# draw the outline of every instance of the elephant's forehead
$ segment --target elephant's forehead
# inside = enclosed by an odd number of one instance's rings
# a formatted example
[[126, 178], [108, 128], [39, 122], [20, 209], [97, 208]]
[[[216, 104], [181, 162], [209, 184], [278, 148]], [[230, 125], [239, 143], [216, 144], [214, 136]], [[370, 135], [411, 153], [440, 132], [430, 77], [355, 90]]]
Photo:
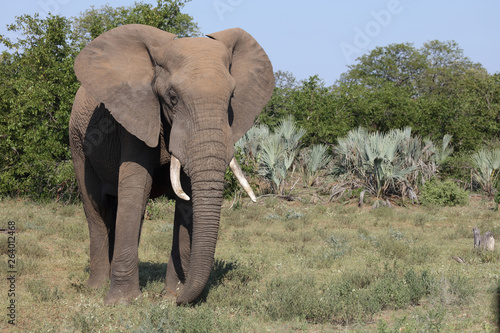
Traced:
[[213, 39], [202, 37], [198, 37], [196, 38], [181, 38], [173, 40], [170, 44], [167, 50], [167, 61], [192, 60], [198, 61], [215, 60], [221, 61], [228, 66], [230, 58], [230, 51], [221, 43]]

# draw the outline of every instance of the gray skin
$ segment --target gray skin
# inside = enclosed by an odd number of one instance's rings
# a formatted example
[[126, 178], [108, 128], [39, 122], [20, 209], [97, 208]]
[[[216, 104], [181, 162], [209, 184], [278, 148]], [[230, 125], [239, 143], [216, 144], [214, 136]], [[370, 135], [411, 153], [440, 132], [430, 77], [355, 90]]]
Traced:
[[[250, 35], [241, 29], [229, 29], [201, 38], [177, 38], [172, 34], [145, 25], [125, 25], [104, 33], [86, 46], [75, 60], [75, 72], [82, 86], [76, 94], [70, 121], [70, 143], [75, 171], [90, 233], [90, 275], [87, 286], [98, 288], [111, 279], [110, 288], [105, 299], [106, 304], [126, 303], [140, 296], [138, 266], [138, 243], [147, 200], [164, 194], [176, 199], [176, 205], [172, 249], [167, 267], [165, 293], [176, 298], [177, 304], [186, 304], [196, 299], [205, 287], [213, 263], [222, 203], [225, 171], [234, 154], [234, 144], [250, 127], [271, 96], [274, 86], [273, 70], [266, 53]], [[176, 196], [170, 183], [169, 166], [174, 156], [182, 165], [181, 182], [184, 190], [191, 200], [183, 200]]]

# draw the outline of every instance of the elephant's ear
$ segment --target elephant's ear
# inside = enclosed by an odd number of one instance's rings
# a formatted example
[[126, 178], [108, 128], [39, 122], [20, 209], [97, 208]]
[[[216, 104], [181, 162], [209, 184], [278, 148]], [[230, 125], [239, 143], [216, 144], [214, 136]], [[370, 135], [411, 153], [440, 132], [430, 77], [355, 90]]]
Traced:
[[274, 87], [274, 75], [271, 63], [266, 53], [253, 37], [245, 31], [239, 28], [233, 28], [208, 35], [208, 37], [222, 42], [232, 53], [232, 60], [230, 72], [236, 83], [236, 87], [231, 102], [231, 106], [233, 110], [232, 137], [234, 143], [248, 131], [253, 124], [256, 117], [262, 110], [271, 97]]
[[158, 98], [154, 92], [152, 86], [155, 70], [155, 60], [162, 56], [161, 52], [165, 49], [165, 44], [176, 37], [172, 34], [149, 26], [134, 24], [117, 27], [101, 35], [88, 44], [80, 53], [75, 61], [75, 73], [82, 85], [99, 103], [103, 103], [117, 121], [129, 132], [151, 147], [157, 147], [160, 129], [160, 106]]

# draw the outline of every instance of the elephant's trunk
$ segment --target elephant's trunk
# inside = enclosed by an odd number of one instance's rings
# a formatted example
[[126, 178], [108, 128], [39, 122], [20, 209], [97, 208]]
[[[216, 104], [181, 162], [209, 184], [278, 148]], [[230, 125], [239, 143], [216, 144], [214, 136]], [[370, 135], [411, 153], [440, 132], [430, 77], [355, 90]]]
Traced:
[[192, 183], [193, 195], [193, 228], [190, 267], [185, 285], [180, 295], [178, 295], [177, 304], [186, 304], [196, 299], [202, 292], [208, 280], [213, 263], [219, 225], [221, 209], [223, 188], [223, 181], [217, 182], [211, 181], [207, 183], [203, 181]]
[[196, 299], [202, 292], [208, 280], [213, 263], [219, 225], [224, 185], [224, 175], [233, 151], [229, 147], [229, 127], [224, 117], [214, 117], [212, 112], [211, 118], [199, 119], [195, 137], [190, 142], [189, 153], [189, 163], [183, 166], [191, 181], [193, 216], [193, 226], [191, 246], [191, 252], [187, 277], [185, 284], [177, 299], [177, 304], [186, 304]]

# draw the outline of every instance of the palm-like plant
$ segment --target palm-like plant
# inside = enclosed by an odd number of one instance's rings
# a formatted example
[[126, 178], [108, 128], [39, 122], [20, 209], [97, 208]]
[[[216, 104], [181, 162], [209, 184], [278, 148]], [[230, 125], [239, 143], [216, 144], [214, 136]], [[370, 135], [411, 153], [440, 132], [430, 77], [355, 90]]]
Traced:
[[471, 160], [474, 167], [473, 171], [474, 178], [480, 185], [483, 189], [489, 196], [493, 196], [495, 193], [495, 185], [497, 181], [500, 167], [500, 149], [490, 150], [484, 149], [480, 149], [471, 156]]
[[294, 119], [292, 115], [290, 115], [280, 121], [273, 134], [278, 137], [281, 141], [283, 146], [284, 154], [284, 161], [287, 171], [292, 165], [297, 156], [300, 139], [306, 134], [306, 130], [302, 128], [297, 126]]
[[385, 134], [377, 132], [369, 134], [368, 139], [364, 142], [363, 149], [364, 154], [360, 155], [363, 157], [363, 165], [368, 181], [366, 183], [368, 189], [379, 198], [384, 196], [389, 193], [389, 189], [395, 189], [397, 183], [404, 183], [406, 179], [405, 176], [415, 170], [416, 166], [406, 165], [400, 147], [408, 136], [409, 131], [393, 130]]
[[346, 175], [351, 183], [355, 180], [359, 181], [370, 193], [380, 199], [390, 194], [397, 194], [409, 197], [412, 201], [417, 198], [418, 185], [431, 178], [437, 172], [436, 151], [446, 157], [452, 152], [448, 147], [451, 137], [446, 137], [441, 148], [437, 150], [429, 139], [424, 146], [420, 137], [411, 135], [411, 127], [401, 130], [397, 129], [384, 133], [370, 133], [362, 127], [351, 131], [345, 138], [338, 139], [338, 143], [334, 149], [336, 157], [334, 171], [337, 175]]
[[441, 147], [437, 147], [434, 151], [435, 155], [434, 154], [434, 159], [437, 164], [441, 164], [450, 156], [453, 151], [453, 148], [449, 146], [452, 137], [450, 134], [446, 134], [443, 138]]
[[284, 194], [284, 185], [287, 174], [297, 156], [300, 140], [306, 132], [304, 129], [297, 126], [292, 116], [289, 116], [280, 121], [274, 132], [271, 132], [266, 125], [254, 126], [236, 143], [236, 148], [239, 148], [250, 159], [254, 160], [259, 167], [259, 173], [271, 182], [272, 192], [282, 195]]
[[318, 144], [303, 150], [302, 155], [302, 160], [303, 164], [302, 166], [304, 173], [305, 181], [308, 186], [312, 186], [316, 181], [320, 175], [321, 172], [331, 160], [331, 157], [328, 153], [328, 147], [323, 144]]
[[260, 146], [263, 141], [269, 137], [270, 129], [265, 125], [258, 125], [250, 128], [245, 135], [236, 142], [235, 147], [240, 149], [245, 155], [252, 159], [257, 159], [259, 154]]
[[260, 166], [259, 173], [266, 178], [271, 181], [273, 193], [283, 194], [284, 181], [287, 173], [286, 159], [287, 155], [285, 151], [283, 143], [280, 137], [276, 135], [272, 135], [266, 140], [261, 143]]

